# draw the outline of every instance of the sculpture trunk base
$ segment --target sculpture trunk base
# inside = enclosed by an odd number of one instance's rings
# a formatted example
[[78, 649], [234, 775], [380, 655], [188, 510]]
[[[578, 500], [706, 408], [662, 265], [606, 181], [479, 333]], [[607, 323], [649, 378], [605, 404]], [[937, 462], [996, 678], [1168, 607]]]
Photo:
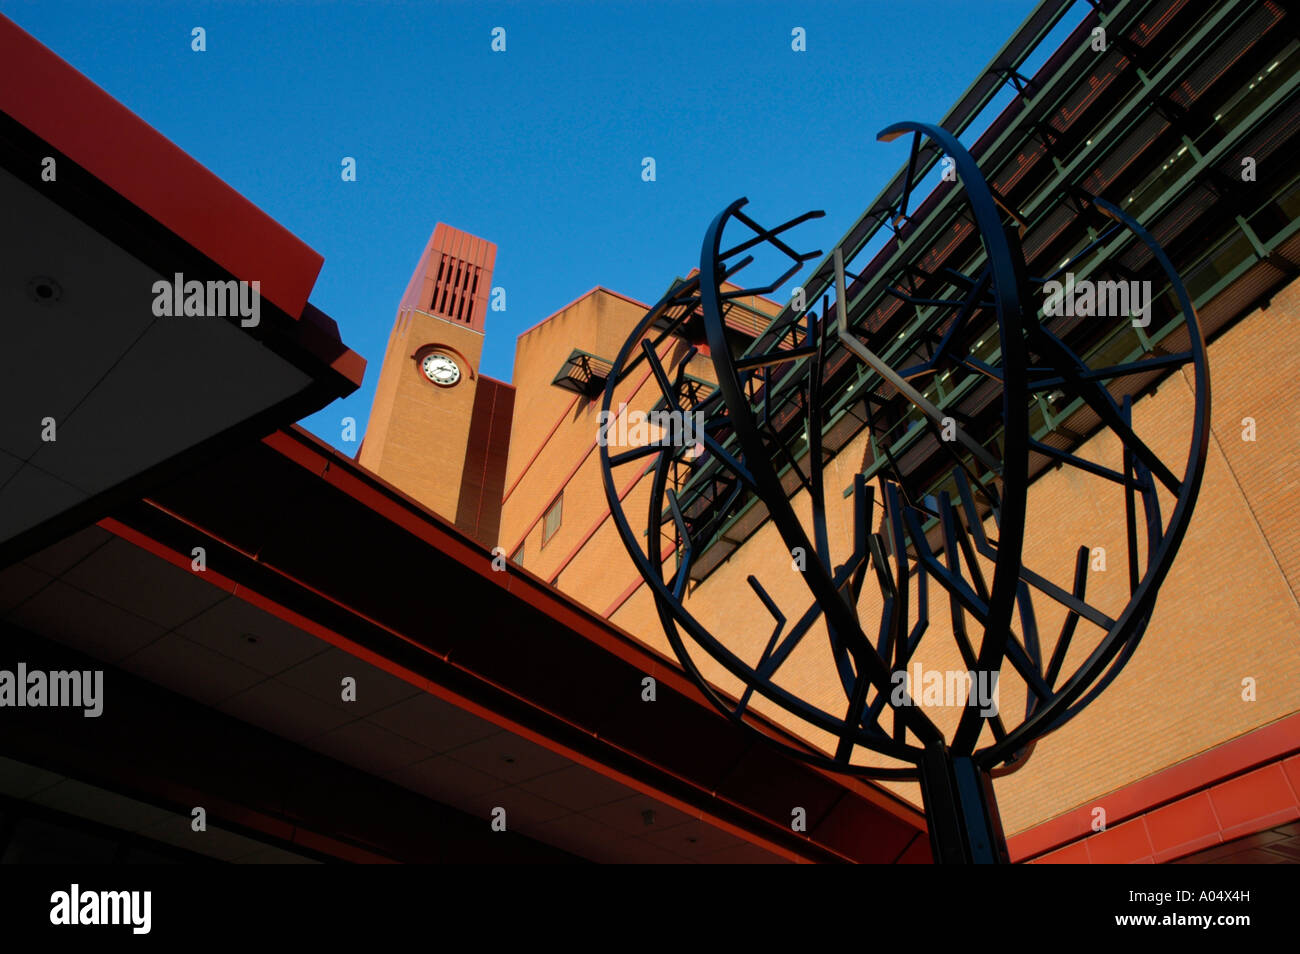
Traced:
[[954, 756], [942, 742], [928, 747], [920, 764], [920, 780], [934, 863], [943, 864], [986, 864], [1009, 863], [1009, 858], [989, 774], [978, 767], [970, 757]]

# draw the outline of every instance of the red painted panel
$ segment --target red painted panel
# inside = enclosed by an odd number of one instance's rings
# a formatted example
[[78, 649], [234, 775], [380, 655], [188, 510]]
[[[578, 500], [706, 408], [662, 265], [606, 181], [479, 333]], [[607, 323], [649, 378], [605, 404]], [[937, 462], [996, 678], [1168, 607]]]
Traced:
[[1137, 862], [1152, 856], [1153, 850], [1142, 817], [1094, 835], [1086, 841], [1092, 863], [1097, 864], [1123, 864]]
[[1297, 796], [1297, 800], [1300, 801], [1300, 754], [1285, 760], [1282, 764], [1283, 770], [1287, 777], [1293, 794]]
[[1192, 793], [1203, 790], [1224, 779], [1295, 753], [1300, 735], [1300, 712], [1289, 716], [1224, 743], [1206, 752], [1073, 809], [1008, 839], [1011, 860], [1021, 861], [1046, 852], [1073, 839], [1089, 837], [1090, 832], [1092, 805], [1104, 805], [1111, 821], [1117, 823]]
[[899, 859], [898, 864], [932, 864], [932, 857], [928, 835], [923, 832], [918, 835]]
[[811, 833], [821, 842], [841, 846], [854, 846], [854, 857], [874, 857], [882, 861], [900, 859], [919, 844], [925, 848], [924, 852], [915, 856], [915, 863], [931, 863], [927, 833], [897, 820], [887, 823], [876, 808], [872, 804], [840, 796], [835, 804], [818, 819], [813, 804], [806, 804]]
[[[1063, 849], [1040, 856], [1033, 861], [1051, 863], [1061, 860], [1083, 860], [1082, 850], [1092, 863], [1165, 863], [1218, 844], [1300, 818], [1300, 800], [1291, 780], [1299, 756], [1267, 765], [1148, 812], [1113, 829], [1081, 839]], [[1060, 830], [1059, 823], [1039, 827]]]
[[1157, 862], [1163, 862], [1220, 843], [1219, 823], [1208, 792], [1201, 792], [1156, 810], [1146, 816], [1147, 829]]
[[515, 392], [513, 387], [482, 375], [475, 393], [465, 459], [463, 464], [455, 524], [487, 548], [496, 545], [499, 533], [502, 491], [508, 452]]
[[1214, 787], [1209, 793], [1219, 819], [1224, 841], [1300, 817], [1300, 809], [1280, 764], [1272, 764]]
[[1038, 864], [1091, 864], [1086, 842], [1081, 841], [1037, 858], [1031, 863]]

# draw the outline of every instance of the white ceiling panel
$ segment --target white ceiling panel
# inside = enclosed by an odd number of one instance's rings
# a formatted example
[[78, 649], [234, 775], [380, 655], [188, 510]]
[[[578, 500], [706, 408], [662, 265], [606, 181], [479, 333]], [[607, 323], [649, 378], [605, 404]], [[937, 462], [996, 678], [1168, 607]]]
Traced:
[[269, 679], [221, 702], [218, 708], [243, 720], [262, 727], [291, 741], [300, 743], [325, 733], [352, 719], [347, 713], [326, 704], [274, 679]]
[[202, 574], [183, 570], [157, 557], [143, 548], [120, 538], [115, 538], [86, 557], [62, 575], [64, 581], [107, 602], [154, 622], [168, 630], [197, 616], [226, 597], [226, 592], [203, 578]]
[[23, 562], [51, 575], [60, 575], [100, 547], [117, 538], [108, 531], [92, 525], [57, 542], [26, 558]]
[[[352, 718], [365, 716], [413, 696], [421, 690], [407, 682], [383, 671], [342, 650], [331, 647], [324, 653], [316, 655], [281, 674], [278, 679], [327, 704], [339, 709]], [[355, 701], [345, 701], [343, 697], [343, 679], [348, 677], [355, 680]]]
[[176, 631], [192, 640], [268, 675], [276, 675], [328, 650], [328, 644], [238, 597], [228, 596], [200, 615], [177, 626]]
[[155, 683], [208, 705], [214, 705], [269, 678], [253, 669], [173, 633], [169, 633], [121, 661], [121, 667]]
[[[428, 693], [418, 692], [413, 696], [369, 715], [369, 720], [437, 752], [445, 752], [496, 734], [501, 730], [494, 724]], [[0, 592], [3, 592], [3, 581], [0, 577]]]
[[50, 584], [7, 614], [6, 618], [16, 625], [82, 651], [105, 662], [114, 663], [160, 637], [165, 630], [156, 624], [119, 608], [58, 580], [52, 580]]
[[[0, 392], [6, 411], [0, 418], [0, 451], [26, 464], [12, 473], [0, 464], [0, 541], [30, 529], [74, 505], [191, 448], [310, 386], [311, 378], [238, 325], [221, 317], [155, 317], [155, 282], [174, 279], [158, 273], [8, 171], [0, 170], [0, 313], [6, 317], [0, 332]], [[43, 437], [46, 419], [54, 421], [54, 441]], [[186, 279], [208, 280], [216, 275], [188, 275]]]
[[385, 729], [361, 719], [341, 726], [307, 743], [311, 748], [372, 774], [382, 775], [424, 760], [432, 755], [430, 750]]

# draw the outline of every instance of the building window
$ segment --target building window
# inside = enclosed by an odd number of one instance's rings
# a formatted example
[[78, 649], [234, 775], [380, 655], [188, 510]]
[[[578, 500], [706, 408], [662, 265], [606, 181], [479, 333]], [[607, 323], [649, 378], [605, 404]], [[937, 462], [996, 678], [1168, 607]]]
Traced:
[[561, 492], [546, 512], [543, 521], [542, 545], [544, 546], [560, 527], [562, 519], [562, 508], [563, 496]]
[[521, 542], [519, 546], [510, 557], [510, 561], [518, 566], [523, 566], [523, 561], [525, 549], [525, 544]]

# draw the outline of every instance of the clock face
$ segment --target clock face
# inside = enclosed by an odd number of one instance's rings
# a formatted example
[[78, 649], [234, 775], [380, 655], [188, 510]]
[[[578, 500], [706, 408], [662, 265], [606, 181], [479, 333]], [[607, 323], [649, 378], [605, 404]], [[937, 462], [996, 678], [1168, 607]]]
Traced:
[[445, 354], [433, 353], [424, 357], [422, 364], [422, 369], [427, 378], [434, 383], [443, 386], [452, 386], [460, 379], [460, 370], [455, 360]]

